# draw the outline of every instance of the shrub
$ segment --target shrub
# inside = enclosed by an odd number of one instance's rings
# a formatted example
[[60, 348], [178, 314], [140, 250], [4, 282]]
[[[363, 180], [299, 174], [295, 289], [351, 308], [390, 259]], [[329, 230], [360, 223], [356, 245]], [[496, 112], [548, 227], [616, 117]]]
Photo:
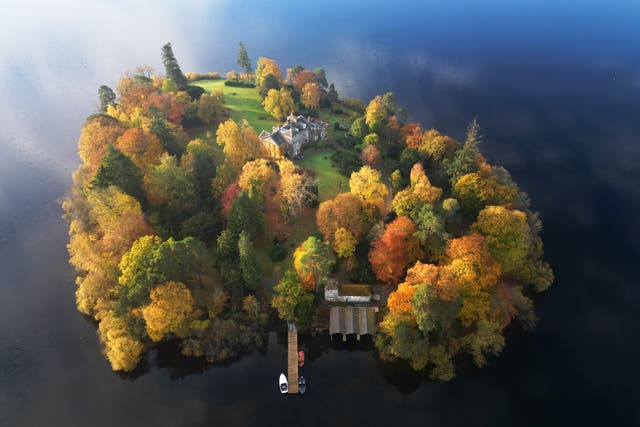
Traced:
[[331, 156], [331, 160], [334, 162], [341, 174], [348, 177], [354, 172], [360, 169], [362, 163], [360, 159], [353, 155], [342, 151], [335, 151]]
[[269, 256], [272, 262], [279, 262], [285, 259], [287, 254], [287, 252], [285, 248], [281, 246], [279, 242], [275, 242], [272, 249], [270, 251]]
[[215, 72], [211, 72], [203, 73], [189, 72], [185, 74], [186, 78], [190, 81], [204, 80], [211, 79], [221, 79], [222, 77], [220, 73], [219, 72]]
[[238, 87], [242, 87], [255, 88], [256, 86], [253, 80], [230, 79], [225, 81], [225, 86]]

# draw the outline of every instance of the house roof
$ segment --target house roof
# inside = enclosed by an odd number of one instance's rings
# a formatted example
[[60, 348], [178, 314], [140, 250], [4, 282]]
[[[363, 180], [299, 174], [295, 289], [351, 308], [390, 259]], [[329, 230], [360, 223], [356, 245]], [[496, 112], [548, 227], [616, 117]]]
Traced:
[[346, 335], [350, 334], [363, 335], [369, 334], [374, 336], [376, 332], [375, 311], [373, 307], [336, 306], [330, 307], [330, 334], [341, 334]]

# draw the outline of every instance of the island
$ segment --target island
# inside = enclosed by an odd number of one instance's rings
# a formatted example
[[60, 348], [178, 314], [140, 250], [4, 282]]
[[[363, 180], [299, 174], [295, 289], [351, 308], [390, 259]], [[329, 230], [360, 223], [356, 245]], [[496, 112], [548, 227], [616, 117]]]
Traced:
[[215, 363], [233, 359], [264, 345], [266, 333], [276, 324], [289, 324], [290, 331], [325, 331], [338, 339], [372, 335], [378, 357], [386, 361], [402, 360], [440, 382], [454, 378], [457, 361], [467, 357], [480, 367], [505, 347], [505, 328], [516, 322], [525, 330], [535, 326], [534, 298], [554, 281], [551, 268], [543, 259], [542, 222], [506, 169], [490, 164], [479, 149], [483, 139], [477, 120], [471, 120], [462, 142], [421, 124], [407, 122], [407, 114], [391, 92], [364, 101], [340, 96], [323, 69], [294, 66], [283, 72], [275, 59], [259, 58], [255, 70], [242, 41], [238, 49], [238, 72], [183, 73], [169, 43], [162, 48], [163, 77], [145, 65], [125, 73], [114, 90], [107, 86], [99, 87], [100, 110], [86, 119], [77, 144], [82, 163], [73, 175], [73, 185], [63, 203], [70, 234], [69, 260], [77, 271], [77, 309], [95, 321], [106, 358], [114, 371], [134, 371], [147, 351], [162, 341], [178, 341], [183, 354]]

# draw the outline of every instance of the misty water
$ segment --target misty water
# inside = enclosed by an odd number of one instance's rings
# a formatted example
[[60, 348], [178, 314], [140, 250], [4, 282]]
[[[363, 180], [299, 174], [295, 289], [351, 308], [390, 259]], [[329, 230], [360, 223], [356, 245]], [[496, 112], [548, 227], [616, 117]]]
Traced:
[[[640, 9], [638, 1], [509, 1], [453, 2], [271, 2], [185, 1], [167, 5], [121, 2], [15, 2], [3, 7], [0, 23], [0, 426], [77, 425], [229, 426], [294, 424], [367, 426], [448, 425], [639, 425], [640, 401], [635, 386], [640, 378], [640, 350], [638, 262], [640, 250]], [[476, 116], [485, 131], [483, 150], [494, 164], [503, 164], [531, 197], [544, 222], [545, 253], [557, 276], [554, 285], [536, 302], [540, 323], [533, 333], [510, 327], [504, 352], [481, 370], [462, 360], [456, 379], [447, 384], [433, 383], [399, 365], [382, 364], [365, 345], [333, 345], [326, 339], [309, 340], [306, 373], [310, 388], [305, 396], [280, 396], [275, 382], [285, 366], [284, 326], [270, 334], [268, 348], [223, 365], [207, 366], [182, 357], [169, 344], [152, 351], [135, 376], [114, 374], [101, 352], [94, 324], [74, 309], [74, 276], [65, 247], [69, 237], [59, 204], [79, 163], [75, 144], [85, 117], [98, 109], [97, 86], [114, 85], [123, 71], [145, 63], [161, 71], [160, 47], [169, 40], [184, 71], [227, 71], [234, 68], [238, 40], [244, 40], [254, 61], [261, 55], [276, 59], [283, 66], [323, 67], [342, 95], [366, 98], [392, 90], [413, 119], [461, 139], [467, 123]]]

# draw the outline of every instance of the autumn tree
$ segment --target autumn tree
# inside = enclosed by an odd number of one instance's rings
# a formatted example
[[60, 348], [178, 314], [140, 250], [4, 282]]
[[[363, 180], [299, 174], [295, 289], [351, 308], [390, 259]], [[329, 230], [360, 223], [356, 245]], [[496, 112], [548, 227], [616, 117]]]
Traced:
[[492, 254], [498, 262], [502, 264], [503, 273], [507, 275], [517, 274], [519, 270], [523, 269], [531, 247], [531, 231], [527, 222], [526, 214], [518, 210], [511, 210], [501, 206], [486, 206], [478, 215], [476, 222], [472, 225], [471, 229], [483, 235]]
[[110, 87], [105, 85], [101, 85], [98, 90], [99, 97], [100, 101], [100, 107], [99, 111], [104, 114], [107, 110], [108, 106], [113, 106], [116, 101], [116, 96], [114, 92]]
[[313, 303], [314, 298], [313, 293], [307, 292], [302, 285], [298, 276], [294, 270], [287, 270], [279, 283], [274, 287], [275, 295], [272, 300], [272, 305], [277, 311], [280, 319], [293, 320], [300, 324], [308, 324], [311, 312], [310, 309]]
[[263, 105], [266, 112], [270, 114], [279, 120], [282, 120], [295, 109], [295, 104], [289, 91], [282, 87], [280, 90], [270, 89], [266, 97], [263, 101]]
[[369, 253], [369, 260], [376, 276], [379, 280], [389, 284], [397, 284], [402, 277], [407, 266], [417, 260], [419, 247], [417, 240], [413, 235], [416, 229], [415, 225], [411, 219], [405, 216], [400, 216], [391, 223], [386, 226], [384, 232], [372, 244]]
[[476, 233], [450, 240], [447, 249], [447, 254], [450, 260], [450, 269], [456, 279], [460, 284], [463, 301], [459, 317], [464, 326], [469, 326], [478, 320], [487, 320], [490, 316], [490, 297], [492, 290], [496, 285], [501, 273], [501, 266], [493, 257], [483, 236]]
[[373, 132], [377, 133], [381, 133], [384, 128], [385, 122], [385, 110], [382, 97], [377, 95], [374, 99], [372, 99], [366, 108], [365, 117], [365, 122], [369, 129]]
[[224, 95], [223, 91], [219, 89], [211, 92], [211, 94], [204, 94], [198, 99], [197, 117], [204, 123], [208, 125], [220, 122], [229, 117], [228, 109], [224, 105]]
[[274, 60], [267, 58], [262, 57], [258, 59], [255, 75], [256, 85], [260, 86], [263, 80], [266, 76], [270, 74], [274, 76], [280, 83], [282, 80], [282, 73], [280, 68]]
[[453, 188], [453, 195], [460, 203], [462, 209], [470, 215], [472, 215], [479, 211], [484, 207], [490, 205], [509, 205], [514, 201], [517, 194], [517, 189], [513, 186], [501, 183], [498, 178], [488, 163], [482, 163], [478, 171], [461, 176], [455, 184]]
[[321, 241], [312, 235], [304, 241], [294, 252], [294, 267], [305, 289], [310, 290], [314, 290], [327, 276], [335, 264], [335, 257], [329, 244]]
[[360, 117], [354, 120], [349, 130], [349, 133], [356, 138], [362, 140], [369, 132], [369, 128], [368, 130], [367, 124], [364, 117]]
[[264, 157], [265, 150], [257, 134], [247, 121], [243, 119], [240, 124], [230, 119], [218, 126], [216, 134], [216, 141], [219, 145], [223, 146], [223, 150], [232, 167], [238, 172], [246, 162], [258, 158]]
[[277, 161], [280, 174], [280, 190], [283, 207], [283, 211], [294, 216], [298, 214], [304, 206], [308, 206], [314, 204], [318, 197], [317, 188], [317, 184], [310, 175], [298, 170], [290, 160], [285, 159]]
[[315, 83], [308, 83], [302, 88], [301, 100], [302, 104], [307, 108], [313, 110], [319, 108], [320, 100], [320, 87]]
[[359, 171], [352, 173], [349, 181], [350, 191], [354, 194], [361, 198], [369, 210], [369, 215], [374, 218], [384, 212], [385, 204], [385, 199], [388, 193], [387, 187], [381, 180], [381, 173], [369, 166], [364, 165]]
[[375, 145], [368, 145], [363, 148], [361, 156], [363, 161], [368, 165], [374, 168], [376, 168], [380, 165], [381, 161], [381, 157], [380, 152]]
[[358, 241], [352, 233], [348, 231], [342, 226], [335, 231], [333, 239], [333, 248], [336, 253], [339, 257], [345, 258], [349, 258], [353, 256], [355, 252], [356, 246]]
[[278, 78], [272, 74], [267, 74], [262, 80], [258, 88], [259, 93], [262, 99], [266, 97], [271, 89], [277, 90], [279, 91], [282, 87], [282, 85]]
[[253, 72], [253, 70], [249, 56], [247, 50], [243, 41], [240, 41], [238, 50], [237, 63], [244, 72], [249, 75]]
[[117, 139], [116, 146], [121, 152], [129, 157], [141, 170], [145, 170], [147, 167], [158, 163], [163, 150], [162, 146], [158, 138], [153, 134], [140, 129], [134, 128], [126, 131]]
[[409, 187], [397, 193], [392, 202], [392, 209], [399, 215], [410, 215], [416, 209], [425, 203], [432, 204], [438, 201], [442, 193], [441, 189], [432, 185], [423, 168], [420, 163], [416, 163], [411, 170], [410, 177], [410, 183]]
[[338, 195], [333, 199], [328, 200], [321, 203], [316, 214], [316, 221], [318, 229], [323, 235], [325, 239], [331, 243], [335, 251], [339, 252], [338, 248], [342, 245], [336, 241], [336, 234], [339, 229], [343, 229], [351, 235], [357, 242], [361, 239], [366, 229], [366, 223], [361, 200], [355, 195], [351, 193], [343, 193]]
[[83, 126], [78, 143], [78, 152], [84, 166], [88, 169], [90, 174], [95, 173], [102, 161], [108, 146], [114, 144], [119, 136], [125, 131], [124, 127], [116, 120], [108, 117], [101, 116], [88, 120]]
[[246, 163], [243, 165], [238, 182], [241, 189], [247, 192], [255, 190], [260, 196], [260, 200], [263, 200], [273, 180], [277, 179], [277, 173], [267, 159], [257, 159]]
[[146, 325], [146, 329], [149, 336], [155, 342], [162, 340], [168, 334], [173, 334], [180, 338], [184, 338], [188, 335], [190, 323], [193, 319], [194, 315], [194, 303], [192, 295], [189, 289], [181, 282], [170, 281], [153, 288], [150, 293], [150, 303], [141, 309]]
[[176, 241], [171, 238], [166, 241], [157, 236], [144, 236], [134, 242], [130, 250], [124, 254], [119, 265], [120, 273], [118, 290], [119, 298], [118, 305], [120, 313], [149, 304], [151, 289], [161, 284], [171, 281], [187, 283], [202, 273], [207, 255], [206, 246], [192, 236], [180, 241]]
[[[293, 82], [293, 86], [296, 92], [302, 94], [304, 88], [307, 84], [316, 83], [316, 75], [312, 71], [308, 70], [302, 70], [295, 75]], [[319, 91], [319, 86], [318, 89]]]
[[404, 144], [409, 148], [416, 150], [420, 147], [420, 144], [423, 131], [421, 126], [416, 123], [408, 123], [401, 128], [401, 133], [404, 139]]

